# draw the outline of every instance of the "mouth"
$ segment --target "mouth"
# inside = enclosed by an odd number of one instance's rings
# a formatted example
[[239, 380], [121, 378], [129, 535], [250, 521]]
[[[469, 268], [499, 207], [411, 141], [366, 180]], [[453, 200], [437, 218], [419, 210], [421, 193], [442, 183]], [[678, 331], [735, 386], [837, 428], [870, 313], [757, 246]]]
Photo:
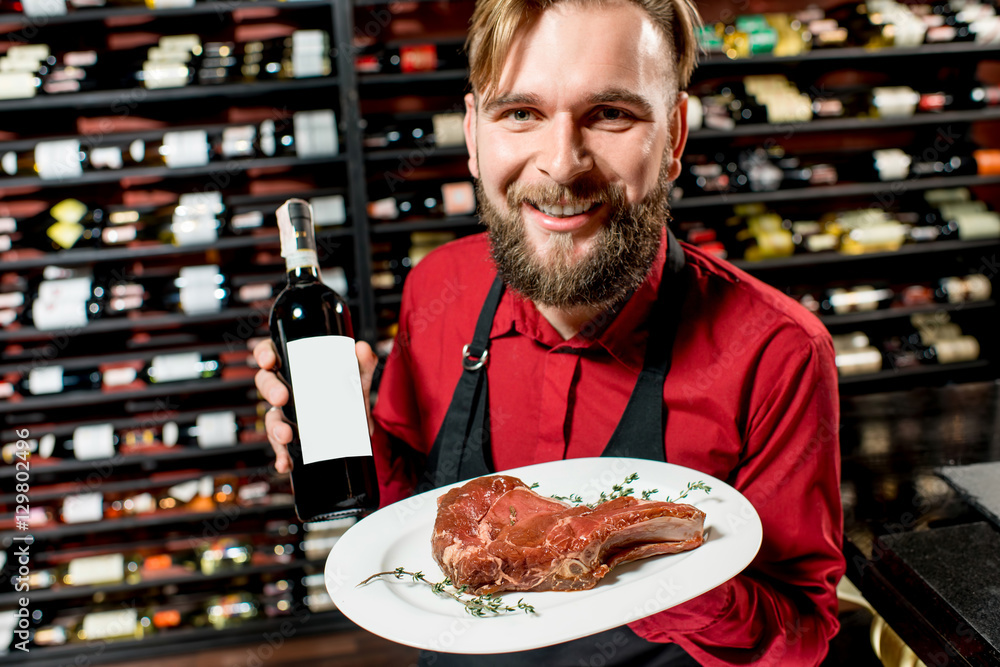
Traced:
[[573, 202], [562, 204], [543, 204], [527, 201], [529, 205], [547, 216], [554, 218], [567, 218], [589, 212], [600, 206], [602, 202], [596, 201], [591, 201]]

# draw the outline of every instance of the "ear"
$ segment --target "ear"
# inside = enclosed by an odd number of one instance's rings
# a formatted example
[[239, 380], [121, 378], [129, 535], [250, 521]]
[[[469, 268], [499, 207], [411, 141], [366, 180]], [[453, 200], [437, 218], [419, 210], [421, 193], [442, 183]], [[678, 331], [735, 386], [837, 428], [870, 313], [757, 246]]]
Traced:
[[473, 93], [467, 93], [464, 98], [466, 111], [463, 124], [467, 148], [469, 155], [468, 164], [470, 172], [474, 178], [479, 179], [479, 172], [476, 145], [476, 125], [477, 121], [476, 114], [476, 101]]
[[672, 183], [680, 176], [682, 168], [681, 159], [688, 136], [688, 123], [687, 119], [688, 93], [680, 91], [671, 114], [669, 125], [670, 129], [670, 139], [672, 144], [671, 153], [671, 163], [668, 170], [668, 178]]

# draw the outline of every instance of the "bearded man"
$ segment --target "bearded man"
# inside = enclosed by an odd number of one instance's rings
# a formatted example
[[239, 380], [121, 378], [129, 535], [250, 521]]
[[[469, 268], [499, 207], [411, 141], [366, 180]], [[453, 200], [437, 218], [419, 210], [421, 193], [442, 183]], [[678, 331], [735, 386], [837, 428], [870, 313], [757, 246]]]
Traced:
[[[428, 489], [479, 475], [547, 461], [604, 455], [647, 458], [686, 466], [728, 481], [752, 502], [763, 522], [763, 545], [746, 572], [688, 602], [600, 635], [536, 651], [474, 657], [424, 653], [421, 665], [465, 665], [607, 665], [816, 665], [837, 629], [835, 587], [842, 572], [837, 379], [831, 340], [819, 321], [785, 296], [735, 268], [675, 239], [667, 227], [669, 183], [678, 176], [687, 133], [685, 92], [695, 61], [696, 12], [686, 0], [479, 0], [468, 37], [472, 92], [466, 96], [465, 134], [486, 232], [450, 243], [426, 257], [406, 278], [396, 342], [386, 365], [372, 416], [372, 433], [383, 505]], [[269, 342], [256, 349], [260, 393], [275, 406], [284, 405], [288, 393], [272, 372], [276, 358]], [[275, 410], [266, 419], [279, 470], [288, 470], [290, 429]], [[369, 384], [376, 359], [366, 343], [357, 346], [364, 381]]]

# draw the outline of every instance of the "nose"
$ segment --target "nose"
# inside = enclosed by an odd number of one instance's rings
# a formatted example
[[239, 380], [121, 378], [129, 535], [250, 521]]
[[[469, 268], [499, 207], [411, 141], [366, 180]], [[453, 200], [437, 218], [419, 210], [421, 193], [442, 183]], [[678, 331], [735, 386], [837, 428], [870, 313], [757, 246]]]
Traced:
[[577, 177], [593, 168], [593, 158], [586, 146], [582, 130], [575, 121], [571, 114], [565, 113], [553, 117], [547, 124], [546, 132], [540, 137], [536, 162], [537, 168], [557, 183], [565, 185], [570, 183]]

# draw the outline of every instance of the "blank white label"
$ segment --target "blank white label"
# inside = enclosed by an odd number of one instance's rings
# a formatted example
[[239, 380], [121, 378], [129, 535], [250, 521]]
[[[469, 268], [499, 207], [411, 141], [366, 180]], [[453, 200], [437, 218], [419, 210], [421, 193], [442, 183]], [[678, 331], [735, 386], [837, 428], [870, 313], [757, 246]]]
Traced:
[[294, 403], [304, 464], [340, 458], [371, 455], [372, 451], [354, 339], [343, 336], [319, 336], [292, 341], [287, 345]]
[[59, 393], [63, 391], [64, 385], [64, 369], [60, 366], [50, 366], [33, 369], [29, 372], [28, 379], [29, 388], [32, 395], [38, 395]]
[[44, 180], [55, 180], [78, 177], [82, 176], [82, 166], [79, 140], [72, 139], [55, 141], [39, 142], [35, 148], [35, 162], [39, 177]]
[[216, 218], [211, 214], [179, 215], [175, 212], [172, 217], [171, 230], [175, 244], [179, 246], [212, 243], [218, 239], [218, 228], [219, 224]]
[[90, 159], [92, 166], [99, 168], [117, 169], [121, 169], [124, 163], [123, 158], [123, 154], [121, 148], [116, 146], [108, 147], [96, 147], [91, 150]]
[[203, 130], [168, 132], [164, 134], [163, 140], [164, 158], [168, 167], [173, 168], [195, 167], [207, 165], [209, 161], [209, 146], [207, 132]]
[[196, 419], [197, 441], [199, 448], [206, 449], [237, 445], [236, 414], [232, 411], [199, 414]]
[[24, 13], [28, 16], [59, 16], [67, 14], [67, 8], [65, 0], [22, 0], [22, 5]]
[[103, 518], [103, 497], [100, 492], [67, 496], [64, 500], [62, 511], [63, 522], [68, 524], [98, 521]]
[[50, 330], [76, 328], [86, 326], [88, 321], [87, 316], [86, 303], [81, 301], [73, 301], [45, 302], [37, 299], [32, 305], [32, 316], [35, 327], [40, 330]]
[[178, 484], [168, 489], [168, 495], [185, 504], [189, 502], [198, 494], [200, 485], [199, 479]]
[[178, 208], [183, 208], [185, 214], [198, 214], [202, 213], [219, 214], [225, 210], [223, 199], [221, 193], [216, 191], [210, 192], [202, 192], [186, 193], [179, 196], [178, 203]]
[[[34, 97], [38, 91], [35, 85], [35, 78], [31, 72], [0, 72], [0, 99], [24, 99]], [[9, 176], [17, 174], [16, 155], [13, 151], [4, 154], [3, 169]]]
[[182, 353], [167, 355], [158, 355], [153, 358], [151, 366], [153, 378], [156, 382], [165, 382], [194, 379], [200, 377], [202, 362], [200, 353]]
[[337, 132], [335, 115], [332, 110], [326, 110], [304, 111], [298, 112], [293, 115], [293, 122], [296, 154], [300, 157], [306, 158], [331, 156], [339, 153], [339, 142]]
[[339, 195], [316, 197], [310, 199], [310, 204], [313, 208], [314, 222], [315, 226], [336, 225], [342, 225], [346, 220], [346, 210], [343, 196]]
[[87, 300], [91, 293], [92, 279], [87, 277], [72, 278], [49, 280], [44, 280], [39, 284], [37, 298], [42, 301]]
[[90, 641], [134, 635], [138, 622], [138, 611], [133, 609], [89, 613], [83, 618], [82, 630], [88, 642]]
[[70, 561], [68, 571], [72, 585], [81, 586], [105, 583], [113, 583], [123, 581], [125, 577], [124, 556], [119, 553], [77, 558]]
[[115, 453], [114, 440], [114, 430], [112, 424], [98, 424], [78, 427], [74, 430], [73, 437], [74, 455], [77, 460], [93, 460], [113, 457]]
[[219, 281], [219, 268], [215, 264], [202, 266], [185, 267], [180, 270], [180, 301], [181, 309], [187, 314], [200, 314], [220, 312], [222, 308], [222, 303], [217, 292], [220, 288]]

